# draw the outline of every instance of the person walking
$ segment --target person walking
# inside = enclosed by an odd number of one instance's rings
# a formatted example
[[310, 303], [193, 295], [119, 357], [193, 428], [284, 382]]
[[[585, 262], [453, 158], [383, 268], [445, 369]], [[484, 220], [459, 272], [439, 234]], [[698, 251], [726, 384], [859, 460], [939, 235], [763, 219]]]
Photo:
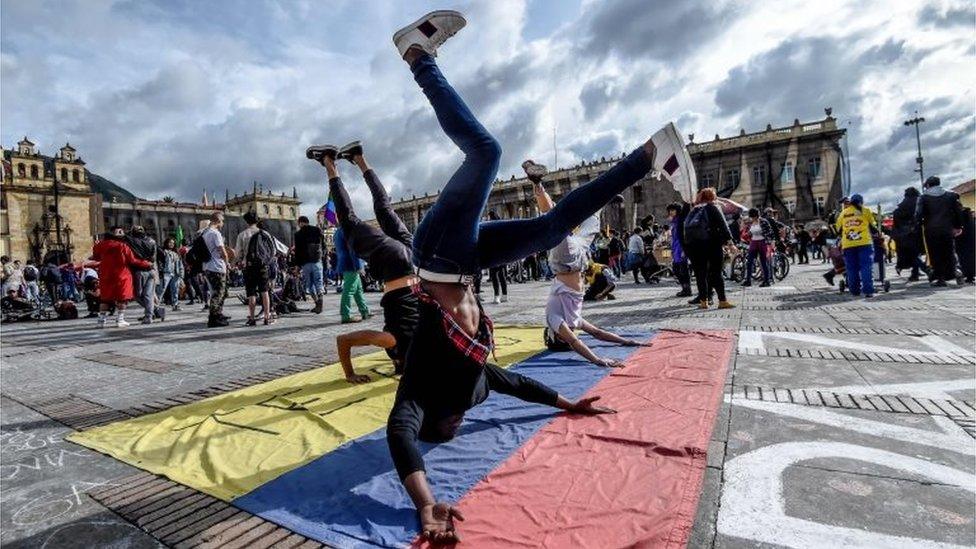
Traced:
[[222, 212], [211, 213], [209, 226], [202, 233], [203, 242], [211, 258], [203, 264], [203, 272], [209, 287], [208, 320], [208, 327], [225, 327], [229, 325], [230, 317], [223, 314], [223, 306], [227, 296], [228, 264], [231, 259], [221, 231], [224, 221], [224, 216]]
[[[507, 276], [507, 265], [500, 265], [489, 268], [489, 279], [491, 283], [493, 292], [493, 303], [497, 304], [508, 301], [507, 290], [508, 283]], [[488, 218], [492, 221], [496, 221], [500, 219], [496, 212], [492, 211], [488, 211]]]
[[962, 233], [963, 222], [962, 207], [958, 193], [942, 189], [939, 177], [931, 176], [924, 183], [924, 190], [917, 203], [915, 218], [921, 228], [925, 246], [925, 250], [931, 269], [931, 286], [942, 287], [946, 286], [946, 281], [955, 278], [955, 265], [954, 238]]
[[745, 279], [742, 285], [747, 287], [752, 285], [752, 278], [756, 259], [759, 258], [763, 279], [760, 287], [770, 287], [770, 266], [768, 257], [771, 246], [775, 239], [773, 225], [767, 218], [761, 217], [758, 208], [750, 208], [745, 226], [749, 244], [747, 255]]
[[643, 256], [645, 248], [642, 236], [643, 229], [639, 226], [634, 228], [632, 235], [629, 237], [627, 247], [627, 268], [632, 270], [635, 284], [641, 284], [638, 277], [643, 263]]
[[688, 297], [692, 295], [690, 283], [690, 275], [688, 261], [682, 245], [684, 220], [690, 208], [687, 203], [674, 202], [668, 205], [666, 210], [669, 219], [670, 233], [670, 243], [673, 273], [681, 288], [675, 297]]
[[795, 234], [796, 244], [797, 264], [809, 264], [809, 250], [812, 240], [810, 233], [806, 230], [804, 225], [800, 224], [796, 226]]
[[[346, 240], [344, 230], [339, 226], [334, 235], [335, 247], [337, 255], [337, 268], [342, 274], [342, 291], [340, 301], [340, 315], [342, 324], [358, 322], [373, 317], [365, 300], [360, 274], [364, 265], [363, 261], [359, 258]], [[355, 300], [361, 318], [353, 318], [351, 314], [351, 303]]]
[[857, 193], [850, 196], [850, 203], [838, 214], [835, 227], [840, 235], [846, 271], [845, 275], [850, 293], [854, 296], [860, 296], [862, 291], [867, 298], [873, 297], [874, 289], [872, 271], [874, 260], [874, 248], [872, 232], [878, 230], [874, 215], [871, 210], [863, 207], [863, 197]]
[[131, 248], [121, 227], [115, 226], [93, 247], [92, 260], [98, 262], [98, 272], [100, 309], [98, 319], [98, 326], [104, 328], [107, 322], [109, 310], [113, 305], [116, 313], [116, 327], [126, 327], [130, 324], [123, 318], [127, 304], [134, 296], [132, 269], [147, 270], [153, 265], [148, 261], [136, 257]]
[[697, 192], [694, 205], [689, 212], [684, 223], [685, 251], [689, 258], [696, 278], [700, 309], [709, 309], [709, 297], [714, 289], [719, 301], [718, 308], [723, 309], [735, 308], [733, 304], [727, 300], [722, 272], [724, 261], [724, 245], [733, 239], [722, 212], [714, 203], [717, 197], [714, 188], [708, 187]]
[[170, 237], [164, 240], [163, 247], [159, 255], [160, 284], [157, 289], [157, 297], [164, 307], [167, 302], [172, 306], [174, 311], [180, 311], [179, 298], [180, 285], [185, 272], [182, 258], [176, 250], [176, 243], [174, 238]]
[[[134, 280], [136, 301], [144, 308], [144, 315], [140, 320], [142, 324], [151, 324], [156, 314], [156, 286], [159, 281], [156, 261], [157, 257], [157, 245], [154, 239], [147, 234], [143, 226], [135, 225], [132, 229], [127, 241], [135, 256], [149, 263], [149, 267], [145, 269], [136, 269]], [[165, 313], [163, 308], [161, 318], [165, 319]]]
[[307, 216], [299, 216], [298, 221], [299, 229], [294, 236], [294, 264], [300, 267], [307, 294], [313, 298], [315, 304], [311, 312], [318, 314], [323, 310], [324, 278], [322, 260], [323, 239], [321, 230], [317, 227], [310, 225]]
[[626, 248], [624, 243], [617, 230], [614, 229], [610, 231], [611, 237], [608, 247], [609, 253], [609, 265], [613, 272], [615, 277], [619, 278], [622, 274], [622, 260]]
[[974, 213], [972, 209], [965, 207], [962, 210], [962, 230], [959, 235], [955, 237], [955, 245], [960, 269], [963, 275], [964, 281], [968, 284], [974, 284], [976, 281], [976, 220], [974, 220]]
[[915, 187], [907, 187], [904, 192], [904, 197], [892, 213], [892, 228], [891, 235], [895, 242], [896, 256], [895, 271], [911, 270], [907, 281], [914, 282], [919, 280], [920, 271], [929, 271], [920, 257], [924, 247], [916, 220], [915, 214], [920, 193]]
[[246, 242], [241, 243], [240, 236], [237, 240], [237, 244], [244, 244], [238, 257], [242, 258], [244, 284], [248, 308], [248, 316], [245, 326], [255, 326], [257, 321], [255, 316], [257, 300], [260, 296], [261, 301], [264, 325], [270, 325], [274, 323], [270, 297], [272, 272], [276, 264], [276, 245], [274, 237], [261, 227], [261, 223], [256, 213], [249, 211], [243, 217], [248, 226], [249, 237]]

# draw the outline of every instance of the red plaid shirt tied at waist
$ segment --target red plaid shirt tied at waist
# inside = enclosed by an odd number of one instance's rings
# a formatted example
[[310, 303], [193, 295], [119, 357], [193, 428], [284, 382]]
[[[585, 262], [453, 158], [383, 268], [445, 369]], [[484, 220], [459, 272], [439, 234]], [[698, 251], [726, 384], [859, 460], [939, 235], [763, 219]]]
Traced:
[[480, 320], [478, 330], [474, 338], [470, 336], [461, 328], [450, 314], [432, 297], [417, 284], [413, 286], [413, 292], [422, 303], [434, 305], [439, 312], [445, 333], [456, 348], [461, 354], [475, 362], [480, 366], [484, 365], [494, 350], [493, 333], [493, 324], [491, 320], [479, 306]]

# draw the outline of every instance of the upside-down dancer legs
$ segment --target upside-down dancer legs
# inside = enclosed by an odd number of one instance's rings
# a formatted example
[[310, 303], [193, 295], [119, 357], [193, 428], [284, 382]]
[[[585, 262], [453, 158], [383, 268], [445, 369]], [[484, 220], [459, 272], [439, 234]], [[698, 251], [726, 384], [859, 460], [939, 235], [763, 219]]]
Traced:
[[[401, 373], [406, 350], [419, 318], [417, 299], [410, 288], [416, 281], [411, 260], [411, 246], [413, 237], [393, 210], [386, 191], [375, 172], [367, 163], [361, 143], [355, 142], [340, 148], [327, 145], [309, 147], [307, 156], [321, 163], [328, 173], [330, 192], [336, 207], [338, 221], [347, 242], [356, 255], [366, 260], [375, 274], [384, 282], [384, 293], [381, 303], [384, 313], [384, 331], [360, 330], [337, 336], [338, 355], [347, 380], [353, 383], [369, 382], [369, 376], [354, 373], [351, 362], [351, 348], [358, 346], [375, 346], [383, 348], [394, 362], [396, 372]], [[364, 222], [356, 215], [347, 192], [338, 174], [336, 163], [337, 158], [347, 159], [360, 168], [373, 197], [374, 212], [381, 229]]]
[[607, 173], [564, 197], [549, 213], [531, 220], [479, 222], [497, 172], [501, 151], [498, 143], [478, 121], [442, 74], [433, 59], [438, 47], [467, 23], [458, 12], [439, 11], [430, 14], [394, 34], [395, 44], [428, 99], [445, 134], [463, 151], [465, 158], [417, 229], [413, 244], [413, 259], [419, 270], [420, 321], [406, 356], [404, 371], [388, 423], [387, 436], [395, 467], [418, 512], [423, 536], [435, 543], [450, 543], [459, 540], [454, 521], [463, 519], [453, 505], [436, 501], [427, 482], [424, 463], [416, 441], [444, 442], [454, 437], [466, 410], [484, 401], [492, 390], [584, 415], [614, 412], [594, 404], [598, 396], [571, 402], [538, 382], [487, 363], [493, 347], [492, 324], [473, 294], [470, 283], [477, 270], [507, 263], [558, 244], [576, 227], [622, 191], [654, 169], [685, 183], [693, 177], [687, 156], [672, 124], [666, 127]]

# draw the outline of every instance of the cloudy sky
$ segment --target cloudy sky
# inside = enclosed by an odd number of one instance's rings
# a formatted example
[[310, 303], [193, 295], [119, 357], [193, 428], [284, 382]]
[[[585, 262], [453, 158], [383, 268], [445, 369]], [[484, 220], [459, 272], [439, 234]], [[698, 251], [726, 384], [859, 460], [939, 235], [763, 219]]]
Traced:
[[[307, 214], [326, 199], [323, 171], [303, 157], [307, 144], [364, 139], [369, 158], [395, 197], [435, 191], [459, 163], [460, 155], [445, 137], [389, 38], [396, 29], [434, 7], [459, 9], [467, 15], [469, 26], [444, 46], [438, 60], [445, 73], [504, 148], [500, 177], [512, 175], [526, 156], [552, 163], [554, 129], [559, 166], [630, 150], [668, 120], [675, 120], [683, 132], [710, 137], [822, 118], [826, 105], [849, 131], [854, 186], [870, 201], [892, 202], [914, 181], [914, 133], [901, 124], [916, 108], [925, 119], [922, 135], [927, 174], [940, 174], [947, 186], [975, 176], [976, 24], [972, 1], [807, 1], [748, 2], [673, 0], [490, 0], [446, 3], [373, 1], [155, 0], [4, 1], [0, 13], [0, 142], [8, 148], [27, 133], [46, 155], [70, 140], [94, 171], [147, 198], [199, 199], [202, 190], [241, 192], [255, 180], [280, 192], [297, 188]], [[354, 200], [366, 212], [366, 192], [357, 184]], [[343, 168], [347, 181], [359, 181], [350, 168]]]

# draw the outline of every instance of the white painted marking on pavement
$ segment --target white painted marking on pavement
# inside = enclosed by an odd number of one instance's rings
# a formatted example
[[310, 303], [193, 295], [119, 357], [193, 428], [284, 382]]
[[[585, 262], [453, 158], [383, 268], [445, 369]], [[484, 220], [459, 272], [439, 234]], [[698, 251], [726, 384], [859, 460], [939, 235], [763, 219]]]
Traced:
[[964, 348], [954, 344], [939, 336], [931, 335], [926, 335], [919, 338], [922, 343], [938, 352], [947, 353], [952, 353], [963, 356], [974, 356], [974, 350]]
[[741, 344], [744, 334], [748, 338], [756, 336], [746, 335], [752, 332], [760, 337], [772, 337], [831, 347], [883, 353], [926, 355], [945, 355], [950, 353], [945, 351], [941, 352], [898, 348], [837, 339], [808, 334], [792, 332], [771, 332], [749, 331], [740, 331], [740, 350], [744, 349]]
[[[737, 406], [749, 408], [869, 435], [883, 437], [904, 442], [928, 446], [966, 455], [976, 455], [976, 447], [964, 437], [887, 423], [839, 413], [825, 408], [783, 403], [741, 399], [735, 399], [732, 403]], [[732, 400], [726, 396], [727, 401]]]
[[812, 390], [852, 394], [907, 395], [937, 399], [955, 399], [948, 391], [972, 389], [976, 388], [976, 381], [972, 378], [963, 378], [958, 379], [922, 382], [869, 385], [854, 385], [818, 388], [812, 388]]
[[795, 548], [819, 547], [828, 546], [873, 549], [879, 547], [913, 547], [939, 549], [957, 548], [964, 546], [923, 539], [879, 533], [862, 529], [825, 524], [786, 515], [784, 497], [783, 474], [786, 468], [796, 463], [819, 458], [843, 458], [872, 463], [913, 473], [934, 481], [955, 486], [973, 492], [976, 484], [976, 476], [956, 469], [920, 459], [878, 449], [843, 443], [818, 441], [814, 442], [792, 442], [770, 445], [727, 461], [724, 470], [724, 482], [717, 526], [718, 531], [724, 535]]

